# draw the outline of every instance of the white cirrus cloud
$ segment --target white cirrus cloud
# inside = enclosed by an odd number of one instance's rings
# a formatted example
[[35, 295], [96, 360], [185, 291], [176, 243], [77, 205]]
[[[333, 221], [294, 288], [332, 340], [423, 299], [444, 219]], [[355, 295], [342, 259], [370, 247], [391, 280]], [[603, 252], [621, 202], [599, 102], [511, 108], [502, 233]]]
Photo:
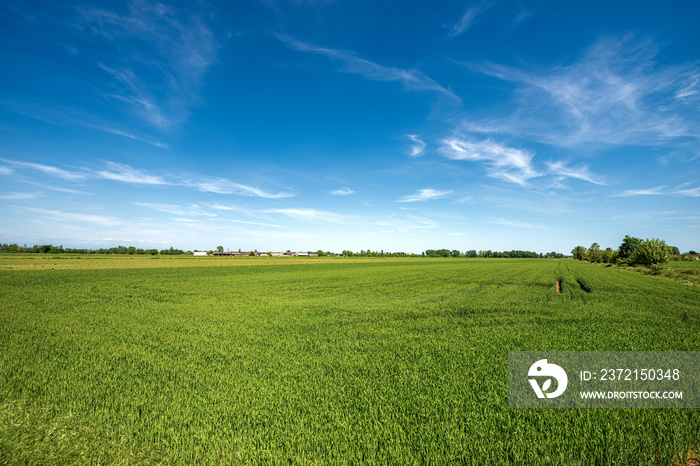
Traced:
[[322, 55], [342, 63], [341, 71], [360, 75], [371, 80], [389, 82], [400, 82], [407, 91], [424, 91], [435, 92], [454, 101], [461, 102], [460, 98], [450, 89], [444, 87], [420, 71], [415, 69], [408, 70], [396, 67], [385, 66], [360, 57], [352, 51], [340, 50], [313, 45], [283, 34], [278, 34], [276, 37], [289, 48], [304, 52]]
[[591, 173], [588, 166], [572, 167], [567, 166], [563, 161], [559, 161], [557, 162], [548, 162], [546, 163], [549, 173], [566, 177], [574, 178], [600, 185], [605, 185], [605, 183], [601, 177]]
[[658, 186], [653, 188], [641, 189], [632, 189], [626, 190], [622, 193], [611, 196], [613, 197], [630, 197], [635, 196], [658, 195], [663, 195], [668, 194], [664, 190], [667, 186]]
[[454, 137], [443, 140], [443, 145], [440, 150], [443, 155], [453, 160], [460, 160], [478, 162], [483, 162], [489, 176], [502, 179], [522, 185], [526, 184], [528, 180], [542, 175], [532, 167], [532, 159], [535, 153], [519, 149], [509, 147], [491, 140], [490, 139], [476, 142]]
[[61, 221], [77, 222], [94, 224], [107, 227], [114, 227], [123, 225], [122, 221], [114, 217], [92, 214], [69, 212], [59, 210], [24, 207], [22, 208], [25, 210], [41, 215], [42, 219], [49, 219]]
[[[143, 118], [155, 126], [166, 129], [187, 119], [189, 107], [199, 101], [199, 92], [205, 72], [215, 62], [218, 43], [209, 27], [205, 24], [206, 11], [199, 12], [191, 9], [184, 11], [156, 1], [136, 0], [128, 3], [124, 12], [118, 12], [104, 8], [78, 7], [87, 29], [112, 45], [103, 49], [99, 66], [111, 80], [103, 90], [103, 95], [116, 101], [125, 103], [132, 108]], [[140, 55], [133, 53], [138, 48]]]
[[0, 194], [0, 199], [11, 200], [17, 200], [34, 199], [42, 193], [34, 192], [30, 193], [22, 192], [13, 192], [1, 195]]
[[342, 223], [348, 220], [348, 216], [332, 212], [324, 211], [308, 208], [282, 208], [280, 209], [268, 209], [261, 211], [265, 213], [281, 214], [294, 219], [306, 221], [320, 221], [332, 223]]
[[[19, 167], [23, 167], [42, 172], [46, 174], [64, 179], [70, 181], [76, 181], [85, 179], [88, 176], [84, 173], [74, 172], [53, 166], [36, 163], [18, 161], [7, 159], [0, 159], [2, 162], [11, 164]], [[9, 173], [12, 173], [11, 169]]]
[[462, 34], [467, 31], [470, 27], [474, 25], [477, 17], [479, 15], [489, 8], [493, 3], [493, 1], [488, 2], [482, 1], [468, 8], [459, 20], [449, 28], [450, 30], [446, 36], [449, 40]]
[[609, 37], [600, 40], [585, 51], [581, 58], [568, 65], [537, 69], [519, 68], [491, 63], [467, 66], [473, 70], [517, 85], [513, 101], [517, 109], [509, 115], [464, 123], [472, 130], [529, 137], [547, 143], [562, 146], [590, 143], [619, 144], [663, 144], [683, 138], [700, 138], [700, 129], [697, 124], [698, 108], [693, 98], [700, 90], [698, 85], [700, 73], [697, 62], [670, 66], [657, 58], [661, 50], [652, 40], [629, 34], [623, 37]]
[[506, 218], [499, 218], [497, 219], [488, 220], [488, 223], [513, 227], [517, 228], [534, 229], [549, 230], [550, 226], [528, 223], [520, 222], [504, 219]]
[[196, 204], [191, 204], [184, 206], [158, 203], [136, 202], [133, 204], [149, 209], [180, 216], [189, 216], [194, 217], [198, 216], [211, 217], [215, 217], [216, 214], [208, 212], [200, 206]]
[[697, 188], [682, 189], [678, 189], [674, 191], [674, 194], [691, 197], [700, 197], [700, 187], [695, 187]]
[[410, 195], [404, 196], [396, 202], [405, 202], [403, 203], [425, 201], [430, 200], [441, 199], [446, 197], [454, 191], [446, 191], [431, 189], [420, 189], [417, 193]]
[[627, 197], [638, 196], [661, 195], [665, 196], [669, 195], [673, 195], [689, 197], [700, 197], [700, 187], [688, 188], [689, 183], [685, 183], [674, 189], [666, 189], [668, 186], [659, 186], [643, 189], [630, 189], [618, 194], [611, 196], [612, 197]]
[[149, 174], [142, 170], [134, 168], [126, 164], [108, 161], [106, 162], [107, 168], [106, 170], [100, 170], [95, 172], [96, 175], [101, 178], [110, 180], [136, 184], [155, 185], [162, 185], [173, 184], [168, 182], [163, 178], [159, 176]]
[[351, 195], [355, 193], [355, 191], [349, 188], [345, 187], [330, 192], [329, 194], [331, 195], [338, 196], [342, 196]]
[[422, 156], [426, 147], [426, 144], [421, 138], [414, 134], [410, 134], [405, 136], [410, 139], [413, 143], [409, 148], [409, 155], [412, 157], [417, 157]]
[[250, 196], [273, 199], [293, 197], [294, 194], [286, 192], [279, 192], [277, 193], [269, 192], [259, 188], [233, 182], [224, 178], [215, 178], [203, 181], [185, 181], [186, 185], [202, 192], [207, 192], [219, 194], [234, 194], [246, 196]]

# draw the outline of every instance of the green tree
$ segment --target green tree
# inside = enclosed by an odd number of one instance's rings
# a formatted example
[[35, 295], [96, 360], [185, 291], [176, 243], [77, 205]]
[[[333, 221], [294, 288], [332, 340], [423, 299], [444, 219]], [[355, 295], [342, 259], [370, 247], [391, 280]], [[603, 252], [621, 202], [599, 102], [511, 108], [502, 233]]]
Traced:
[[220, 245], [216, 247], [217, 251], [217, 252], [222, 253], [224, 251], [224, 247]]
[[601, 261], [604, 263], [611, 263], [613, 260], [614, 255], [614, 251], [611, 248], [607, 247], [601, 254]]
[[595, 241], [588, 249], [586, 255], [586, 259], [591, 262], [600, 262], [602, 258], [602, 253], [600, 249], [600, 245]]
[[633, 237], [626, 235], [621, 245], [618, 250], [620, 260], [625, 261], [629, 260], [634, 250], [642, 241], [641, 239]]
[[656, 265], [664, 265], [668, 260], [670, 249], [663, 240], [655, 238], [642, 240], [634, 249], [630, 257], [630, 264], [635, 265], [641, 265], [649, 267]]

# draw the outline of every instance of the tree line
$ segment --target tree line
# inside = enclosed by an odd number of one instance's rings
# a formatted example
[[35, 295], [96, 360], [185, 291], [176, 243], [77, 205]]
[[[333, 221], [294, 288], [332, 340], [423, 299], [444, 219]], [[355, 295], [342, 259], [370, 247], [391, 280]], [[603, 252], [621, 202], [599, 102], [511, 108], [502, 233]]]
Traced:
[[81, 248], [64, 248], [62, 245], [56, 246], [50, 244], [40, 245], [34, 245], [29, 248], [26, 244], [22, 247], [14, 243], [12, 244], [0, 244], [0, 252], [7, 253], [30, 253], [53, 254], [71, 253], [72, 254], [114, 254], [137, 255], [181, 255], [189, 253], [179, 249], [172, 248], [159, 250], [157, 249], [147, 249], [137, 248], [133, 246], [120, 246], [108, 248], [89, 249]]
[[541, 253], [519, 250], [503, 251], [503, 252], [487, 250], [470, 250], [463, 252], [456, 250], [441, 249], [435, 250], [426, 250], [422, 255], [430, 257], [443, 257], [494, 258], [563, 258], [564, 254], [555, 252]]
[[[648, 239], [642, 239], [626, 235], [618, 249], [607, 248], [603, 250], [597, 242], [593, 243], [590, 247], [576, 246], [571, 252], [574, 259], [583, 260], [595, 263], [605, 263], [634, 266], [644, 266], [659, 270], [670, 258], [682, 256], [678, 247], [667, 245], [665, 241], [657, 238]], [[690, 251], [686, 254], [696, 254], [695, 251]]]

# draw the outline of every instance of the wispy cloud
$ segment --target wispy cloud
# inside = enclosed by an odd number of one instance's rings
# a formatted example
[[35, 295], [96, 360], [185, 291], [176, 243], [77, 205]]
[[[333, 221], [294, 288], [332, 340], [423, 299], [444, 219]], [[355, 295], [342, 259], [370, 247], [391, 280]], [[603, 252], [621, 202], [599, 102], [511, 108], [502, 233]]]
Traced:
[[345, 187], [330, 192], [329, 194], [331, 195], [338, 196], [344, 196], [351, 195], [355, 193], [355, 191], [349, 188]]
[[[696, 215], [688, 215], [690, 212], [670, 211], [643, 211], [633, 212], [635, 211], [626, 212], [613, 216], [612, 219], [624, 222], [628, 225], [632, 222], [635, 222], [641, 226], [648, 227], [655, 224], [660, 225], [664, 225], [667, 229], [669, 225], [668, 221], [675, 222], [685, 220], [695, 221], [700, 220], [700, 216]], [[694, 229], [697, 226], [693, 225]]]
[[200, 206], [196, 204], [191, 204], [184, 206], [158, 203], [136, 202], [133, 204], [146, 208], [162, 212], [180, 216], [186, 216], [199, 217], [203, 216], [208, 217], [215, 217], [216, 215], [205, 210]]
[[241, 213], [250, 214], [248, 210], [241, 207], [228, 205], [223, 205], [216, 203], [212, 204], [206, 204], [208, 208], [220, 211], [229, 212], [237, 212]]
[[273, 224], [256, 222], [239, 220], [233, 219], [227, 219], [228, 223], [229, 222], [252, 225], [269, 227], [276, 228], [285, 228], [281, 226]]
[[[135, 205], [157, 211], [177, 215], [172, 220], [180, 222], [193, 223], [201, 224], [209, 219], [213, 219], [214, 217], [218, 217], [217, 213], [213, 213], [207, 210], [207, 208], [217, 210], [224, 212], [236, 211], [250, 215], [248, 212], [244, 212], [243, 209], [238, 209], [216, 204], [203, 206], [198, 204], [178, 205], [142, 202], [136, 202]], [[226, 218], [220, 218], [216, 220], [220, 222], [270, 227], [275, 228], [283, 228], [282, 226], [268, 223], [257, 222]]]
[[73, 181], [83, 180], [87, 177], [86, 173], [74, 172], [53, 166], [35, 163], [25, 162], [6, 159], [0, 159], [2, 162], [39, 171], [49, 175], [58, 177], [66, 180]]
[[420, 189], [417, 193], [410, 195], [405, 196], [398, 200], [398, 202], [414, 202], [432, 200], [444, 198], [453, 192], [451, 191], [444, 191], [432, 189]]
[[488, 219], [488, 223], [513, 227], [519, 228], [548, 230], [550, 227], [543, 225], [513, 221], [502, 218], [495, 219], [489, 220]]
[[0, 166], [0, 175], [11, 175], [13, 172], [11, 168], [4, 166]]
[[700, 187], [695, 187], [697, 188], [682, 189], [678, 189], [672, 194], [674, 194], [691, 197], [700, 197]]
[[140, 135], [133, 130], [124, 129], [122, 125], [105, 119], [95, 114], [55, 103], [29, 97], [25, 97], [10, 101], [0, 102], [0, 106], [12, 112], [54, 125], [64, 127], [79, 127], [115, 135], [148, 144], [163, 149], [169, 149], [168, 145], [151, 137]]
[[667, 186], [658, 186], [653, 188], [643, 189], [631, 189], [627, 190], [622, 193], [611, 196], [613, 197], [629, 197], [634, 196], [657, 195], [662, 195], [667, 194], [663, 190]]
[[589, 182], [594, 184], [603, 185], [605, 184], [602, 178], [590, 172], [589, 166], [570, 167], [561, 161], [557, 162], [547, 162], [547, 165], [549, 173], [566, 177], [574, 178]]
[[421, 138], [414, 134], [410, 134], [405, 136], [413, 142], [409, 148], [409, 155], [412, 157], [417, 157], [422, 156], [426, 147], [426, 144]]
[[99, 66], [112, 79], [112, 90], [105, 90], [105, 96], [126, 103], [146, 120], [159, 128], [167, 128], [180, 123], [187, 117], [189, 107], [199, 100], [198, 93], [204, 73], [215, 60], [218, 46], [216, 39], [203, 20], [204, 15], [192, 11], [180, 12], [175, 8], [155, 1], [135, 0], [130, 3], [127, 12], [122, 14], [110, 10], [95, 8], [84, 8], [80, 9], [85, 22], [90, 26], [93, 33], [111, 42], [113, 48], [106, 51]]
[[643, 189], [630, 189], [618, 194], [611, 196], [612, 197], [625, 197], [659, 195], [663, 196], [670, 195], [693, 197], [700, 197], [700, 187], [691, 188], [687, 188], [687, 184], [684, 184], [676, 188], [668, 190], [666, 186], [659, 186]]
[[166, 144], [152, 139], [138, 136], [133, 133], [115, 128], [103, 126], [95, 126], [95, 130], [96, 129], [112, 134], [120, 136], [137, 141], [142, 142], [163, 149], [167, 149], [170, 147]]
[[39, 196], [41, 194], [36, 192], [31, 193], [15, 192], [0, 195], [0, 199], [9, 200], [20, 200], [33, 199]]
[[47, 209], [24, 207], [21, 209], [39, 214], [44, 218], [49, 218], [54, 220], [75, 222], [88, 223], [108, 227], [123, 226], [123, 222], [115, 217], [91, 214], [78, 213]]
[[435, 92], [454, 101], [462, 102], [460, 98], [451, 90], [444, 87], [420, 71], [415, 69], [408, 70], [396, 67], [385, 66], [357, 56], [354, 52], [316, 46], [296, 39], [288, 35], [278, 34], [277, 38], [290, 48], [304, 52], [322, 55], [342, 63], [341, 71], [360, 75], [370, 80], [401, 82], [407, 91], [424, 91]]
[[604, 178], [591, 172], [589, 167], [584, 165], [573, 167], [567, 165], [564, 161], [546, 162], [546, 169], [536, 169], [533, 162], [534, 152], [507, 146], [489, 139], [478, 141], [457, 137], [444, 139], [440, 152], [450, 159], [477, 162], [483, 163], [488, 176], [500, 179], [521, 185], [525, 185], [532, 179], [549, 175], [559, 177], [559, 181], [564, 178], [573, 178], [599, 185], [605, 185]]
[[[34, 163], [17, 161], [6, 159], [0, 159], [5, 163], [38, 171], [70, 181], [80, 181], [88, 179], [100, 179], [109, 180], [132, 184], [157, 186], [162, 185], [191, 188], [203, 192], [222, 194], [228, 194], [275, 199], [293, 197], [294, 193], [284, 192], [270, 192], [260, 188], [233, 182], [224, 178], [201, 178], [197, 181], [188, 178], [173, 176], [163, 176], [150, 173], [146, 170], [133, 167], [125, 164], [106, 160], [104, 169], [81, 168], [80, 171], [69, 171], [58, 167]], [[71, 189], [46, 187], [50, 189], [78, 194], [79, 192]]]
[[459, 21], [451, 26], [446, 38], [451, 39], [464, 33], [474, 24], [477, 17], [479, 15], [489, 8], [493, 3], [493, 1], [482, 1], [468, 8], [462, 16]]
[[388, 219], [383, 219], [372, 224], [381, 231], [379, 232], [390, 234], [411, 235], [425, 231], [435, 229], [440, 227], [440, 224], [434, 220], [429, 218], [413, 215], [406, 216], [392, 216]]
[[628, 144], [659, 144], [683, 137], [700, 138], [700, 129], [697, 124], [698, 108], [689, 97], [698, 91], [698, 63], [673, 66], [659, 64], [655, 59], [661, 49], [651, 40], [629, 35], [621, 38], [617, 37], [602, 39], [587, 50], [579, 60], [567, 66], [559, 66], [537, 71], [494, 64], [470, 65], [473, 70], [518, 84], [515, 102], [518, 109], [510, 115], [491, 121], [481, 121], [465, 125], [474, 130], [533, 137], [541, 141], [562, 146], [585, 143]]
[[324, 211], [308, 208], [285, 208], [281, 209], [268, 209], [261, 211], [265, 213], [272, 213], [281, 214], [294, 219], [308, 221], [320, 221], [334, 223], [342, 223], [348, 220], [348, 216], [332, 212]]
[[291, 193], [285, 192], [272, 193], [259, 188], [236, 183], [224, 178], [217, 178], [201, 181], [186, 181], [185, 184], [202, 192], [207, 192], [221, 194], [236, 194], [246, 196], [252, 196], [270, 199], [286, 198], [295, 196]]
[[489, 176], [502, 179], [522, 185], [532, 178], [542, 176], [532, 166], [533, 153], [523, 150], [511, 148], [491, 140], [487, 140], [475, 142], [454, 137], [444, 140], [440, 151], [447, 157], [453, 160], [459, 160], [484, 162]]
[[149, 174], [142, 170], [136, 169], [128, 165], [115, 162], [106, 162], [108, 170], [100, 170], [96, 172], [96, 176], [106, 179], [128, 183], [151, 185], [165, 185], [170, 184], [166, 180], [159, 176]]

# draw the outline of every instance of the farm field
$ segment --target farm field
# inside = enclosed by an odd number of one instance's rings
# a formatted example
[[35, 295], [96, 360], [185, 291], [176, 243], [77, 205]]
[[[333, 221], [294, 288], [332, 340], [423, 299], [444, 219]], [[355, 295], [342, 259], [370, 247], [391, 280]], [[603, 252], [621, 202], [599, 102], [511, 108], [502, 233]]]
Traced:
[[295, 258], [110, 257], [0, 256], [0, 464], [454, 464], [692, 464], [700, 449], [700, 409], [509, 409], [507, 396], [507, 356], [509, 351], [700, 351], [700, 288], [696, 284], [565, 259]]

